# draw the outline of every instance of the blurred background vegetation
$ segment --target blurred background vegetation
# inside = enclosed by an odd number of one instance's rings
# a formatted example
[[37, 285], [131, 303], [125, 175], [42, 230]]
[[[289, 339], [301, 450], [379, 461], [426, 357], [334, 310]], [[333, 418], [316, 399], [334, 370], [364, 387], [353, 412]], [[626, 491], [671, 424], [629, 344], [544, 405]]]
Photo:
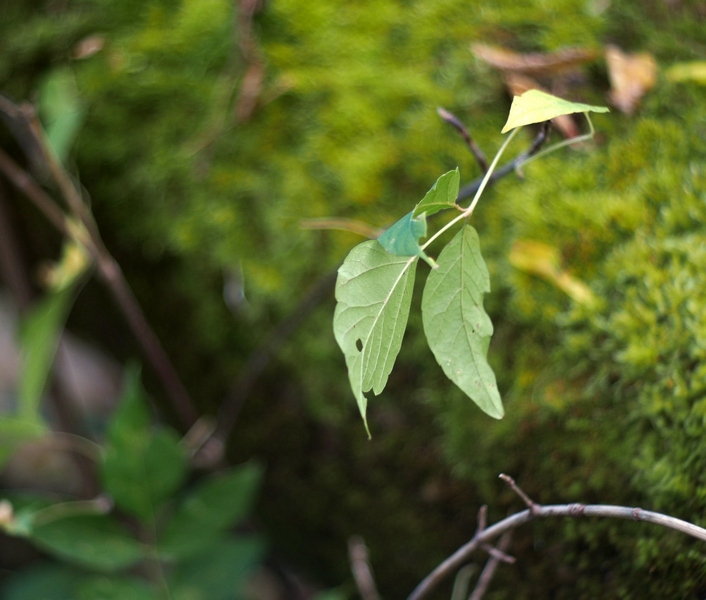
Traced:
[[[478, 507], [487, 503], [492, 521], [521, 506], [496, 477], [509, 472], [537, 502], [594, 502], [641, 506], [705, 525], [706, 491], [706, 96], [703, 73], [673, 67], [706, 59], [706, 10], [699, 0], [508, 1], [414, 0], [341, 1], [259, 0], [11, 0], [0, 5], [0, 93], [16, 102], [36, 101], [46, 128], [62, 116], [81, 124], [75, 141], [66, 140], [69, 171], [79, 176], [100, 229], [202, 414], [217, 415], [224, 403], [236, 404], [238, 416], [225, 453], [230, 464], [258, 456], [265, 469], [253, 523], [267, 536], [271, 560], [326, 588], [350, 581], [346, 541], [353, 533], [364, 536], [383, 597], [403, 597], [440, 560], [473, 535]], [[365, 435], [331, 329], [334, 298], [331, 275], [360, 237], [350, 232], [309, 229], [301, 221], [337, 216], [384, 228], [410, 209], [441, 174], [459, 165], [464, 182], [481, 174], [462, 140], [435, 112], [440, 105], [458, 115], [488, 156], [495, 154], [509, 106], [508, 73], [482, 57], [477, 44], [498, 46], [522, 55], [584, 48], [589, 58], [571, 70], [549, 67], [535, 77], [545, 88], [568, 99], [622, 107], [595, 117], [596, 141], [540, 159], [489, 189], [474, 216], [494, 288], [485, 301], [496, 328], [489, 355], [503, 394], [507, 416], [499, 423], [484, 415], [447, 381], [428, 350], [414, 309], [403, 348], [386, 392], [369, 403], [372, 442]], [[519, 562], [501, 567], [488, 598], [703, 597], [706, 592], [706, 556], [702, 545], [673, 533], [631, 523], [574, 521], [537, 523], [517, 532], [511, 550]], [[89, 281], [78, 298], [67, 327], [122, 363], [140, 351], [102, 286]], [[21, 195], [3, 183], [4, 203], [33, 281], [40, 261], [58, 256], [61, 240]], [[616, 99], [616, 83], [604, 55], [610, 44], [627, 53], [647, 53], [656, 65], [656, 80], [626, 106]], [[146, 385], [168, 423], [178, 422], [157, 380], [145, 366]], [[6, 127], [0, 130], [0, 145], [22, 164], [27, 162]], [[2, 578], [27, 567], [17, 556], [2, 556]], [[589, 297], [566, 294], [565, 279], [590, 288]], [[526, 131], [509, 152], [525, 150], [536, 131]], [[536, 264], [548, 259], [553, 276]]]

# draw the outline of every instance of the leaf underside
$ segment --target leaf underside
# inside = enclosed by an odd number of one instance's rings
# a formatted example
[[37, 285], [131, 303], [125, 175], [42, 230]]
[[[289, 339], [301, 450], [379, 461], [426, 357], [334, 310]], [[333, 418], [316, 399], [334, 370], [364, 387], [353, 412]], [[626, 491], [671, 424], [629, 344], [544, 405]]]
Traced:
[[371, 390], [377, 395], [383, 390], [400, 349], [408, 318], [418, 257], [403, 257], [390, 254], [376, 241], [369, 241], [356, 246], [348, 255], [339, 270], [336, 288], [337, 303], [333, 323], [336, 340], [345, 356], [351, 386], [367, 429], [366, 411], [367, 400], [364, 394]]
[[495, 418], [502, 418], [504, 412], [494, 373], [487, 361], [487, 351], [493, 331], [491, 320], [483, 308], [483, 295], [490, 291], [489, 273], [481, 255], [478, 236], [473, 227], [466, 225], [442, 251], [437, 260], [439, 268], [430, 272], [424, 290], [422, 302], [422, 314], [424, 330], [433, 354], [447, 376], [485, 412]]
[[521, 126], [543, 122], [559, 116], [582, 112], [595, 112], [602, 113], [609, 112], [608, 107], [596, 106], [568, 101], [535, 89], [524, 92], [521, 96], [514, 96], [507, 122], [500, 133], [504, 133]]

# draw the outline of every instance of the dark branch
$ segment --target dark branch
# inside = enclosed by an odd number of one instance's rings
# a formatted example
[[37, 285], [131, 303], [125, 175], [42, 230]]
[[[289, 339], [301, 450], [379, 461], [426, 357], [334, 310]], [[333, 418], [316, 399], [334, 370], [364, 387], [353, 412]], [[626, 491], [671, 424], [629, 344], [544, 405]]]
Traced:
[[489, 167], [488, 162], [484, 154], [472, 138], [469, 131], [457, 117], [448, 111], [440, 107], [437, 108], [437, 112], [444, 121], [452, 126], [460, 133], [483, 173], [487, 172]]
[[[493, 172], [487, 184], [489, 186], [510, 173], [518, 170], [527, 159], [537, 153], [548, 139], [550, 128], [550, 122], [543, 123], [539, 132], [528, 149], [518, 155], [513, 159]], [[456, 202], [457, 204], [474, 195], [478, 190], [484, 177], [480, 177], [460, 189]]]

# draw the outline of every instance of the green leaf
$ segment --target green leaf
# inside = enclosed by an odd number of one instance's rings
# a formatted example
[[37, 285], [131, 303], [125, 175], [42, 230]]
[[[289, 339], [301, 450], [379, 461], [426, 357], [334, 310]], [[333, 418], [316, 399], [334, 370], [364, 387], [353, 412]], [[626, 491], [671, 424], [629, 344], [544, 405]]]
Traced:
[[438, 179], [422, 200], [418, 203], [411, 215], [416, 218], [423, 214], [428, 217], [442, 210], [450, 208], [457, 208], [456, 201], [458, 194], [460, 183], [460, 173], [458, 167], [455, 170], [447, 172]]
[[426, 217], [423, 213], [419, 218], [413, 218], [413, 212], [410, 212], [393, 225], [382, 235], [378, 239], [378, 241], [388, 253], [398, 256], [420, 256], [432, 266], [435, 264], [422, 250], [418, 241], [422, 237], [426, 235]]
[[234, 539], [224, 540], [194, 559], [180, 564], [168, 581], [168, 586], [173, 600], [228, 600], [241, 597], [243, 588], [247, 580], [264, 556], [265, 544], [259, 536], [241, 536]]
[[39, 546], [57, 556], [79, 565], [103, 571], [113, 571], [128, 567], [143, 558], [143, 548], [125, 529], [110, 517], [106, 515], [92, 514], [94, 515], [78, 515], [52, 520], [44, 524], [35, 525], [30, 535], [30, 539]]
[[490, 291], [489, 273], [480, 252], [478, 236], [474, 228], [467, 224], [442, 251], [438, 258], [439, 268], [431, 271], [425, 285], [422, 302], [422, 313], [424, 330], [433, 354], [447, 376], [460, 388], [485, 412], [494, 418], [501, 418], [504, 413], [494, 374], [486, 359], [493, 327], [489, 317], [483, 307], [483, 295]]
[[175, 513], [158, 544], [158, 550], [168, 558], [185, 558], [197, 555], [218, 540], [228, 528], [236, 525], [250, 513], [261, 482], [263, 471], [262, 466], [251, 462], [231, 470], [204, 478], [187, 496]]
[[146, 399], [139, 380], [139, 373], [133, 370], [126, 373], [126, 383], [123, 398], [108, 431], [108, 441], [102, 463], [102, 474], [106, 491], [111, 494], [119, 507], [147, 522], [151, 521], [158, 506], [172, 495], [182, 484], [187, 472], [187, 462], [178, 437], [173, 431], [164, 429], [152, 430]]
[[73, 590], [79, 575], [67, 567], [49, 563], [43, 563], [27, 567], [11, 575], [4, 583], [2, 593], [2, 600], [65, 600], [73, 597]]
[[157, 600], [158, 596], [147, 583], [134, 577], [125, 577], [117, 578], [113, 576], [93, 576], [84, 578], [77, 583], [75, 594], [71, 597], [77, 600]]
[[61, 163], [65, 164], [71, 147], [78, 132], [84, 121], [85, 113], [81, 105], [73, 74], [69, 68], [57, 68], [52, 70], [39, 89], [38, 100], [39, 107], [43, 120], [48, 142]]
[[596, 112], [601, 113], [610, 112], [607, 107], [570, 102], [538, 90], [528, 90], [520, 96], [514, 96], [508, 119], [501, 133], [505, 133], [515, 128], [529, 124], [540, 123], [562, 115], [584, 112]]
[[63, 328], [74, 296], [74, 290], [70, 287], [59, 292], [50, 294], [39, 303], [23, 320], [20, 334], [21, 356], [21, 370], [18, 385], [18, 416], [28, 420], [35, 420], [38, 414], [43, 392], [47, 382]]
[[336, 290], [337, 304], [333, 321], [334, 333], [338, 344], [345, 355], [351, 386], [367, 429], [366, 411], [367, 400], [364, 394], [372, 389], [377, 396], [383, 390], [400, 349], [408, 318], [415, 275], [417, 258], [402, 258], [389, 253], [376, 241], [369, 241], [356, 246], [349, 254], [339, 269]]

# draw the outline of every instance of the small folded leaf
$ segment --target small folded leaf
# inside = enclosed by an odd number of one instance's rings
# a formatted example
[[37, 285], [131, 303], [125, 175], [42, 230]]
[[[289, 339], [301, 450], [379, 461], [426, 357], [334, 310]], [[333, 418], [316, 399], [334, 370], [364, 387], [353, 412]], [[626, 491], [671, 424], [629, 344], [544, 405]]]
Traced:
[[509, 116], [507, 122], [500, 133], [505, 133], [515, 128], [525, 125], [544, 122], [558, 116], [582, 112], [596, 112], [601, 113], [610, 112], [607, 107], [596, 106], [580, 103], [570, 102], [547, 93], [533, 89], [513, 98]]
[[423, 251], [418, 241], [421, 237], [425, 236], [427, 228], [426, 223], [426, 217], [423, 213], [421, 217], [414, 218], [413, 211], [403, 217], [393, 225], [383, 234], [377, 240], [389, 254], [406, 257], [415, 256], [420, 256], [433, 267], [435, 263]]
[[485, 412], [495, 418], [502, 418], [504, 412], [494, 373], [487, 361], [487, 353], [493, 329], [491, 321], [483, 307], [483, 295], [490, 291], [489, 273], [481, 255], [477, 232], [467, 224], [442, 251], [438, 258], [439, 268], [431, 271], [425, 285], [422, 302], [422, 314], [424, 330], [432, 352], [446, 375]]
[[383, 390], [400, 349], [408, 318], [414, 281], [417, 257], [405, 258], [390, 254], [376, 241], [369, 241], [356, 246], [349, 254], [339, 269], [336, 290], [337, 305], [335, 310], [333, 324], [336, 341], [345, 355], [351, 386], [367, 429], [366, 411], [367, 400], [364, 394], [372, 389], [376, 396]]
[[455, 170], [447, 172], [438, 179], [422, 200], [417, 204], [411, 216], [415, 218], [424, 214], [428, 217], [442, 210], [450, 208], [456, 208], [456, 200], [458, 196], [460, 181], [460, 173], [457, 167]]

